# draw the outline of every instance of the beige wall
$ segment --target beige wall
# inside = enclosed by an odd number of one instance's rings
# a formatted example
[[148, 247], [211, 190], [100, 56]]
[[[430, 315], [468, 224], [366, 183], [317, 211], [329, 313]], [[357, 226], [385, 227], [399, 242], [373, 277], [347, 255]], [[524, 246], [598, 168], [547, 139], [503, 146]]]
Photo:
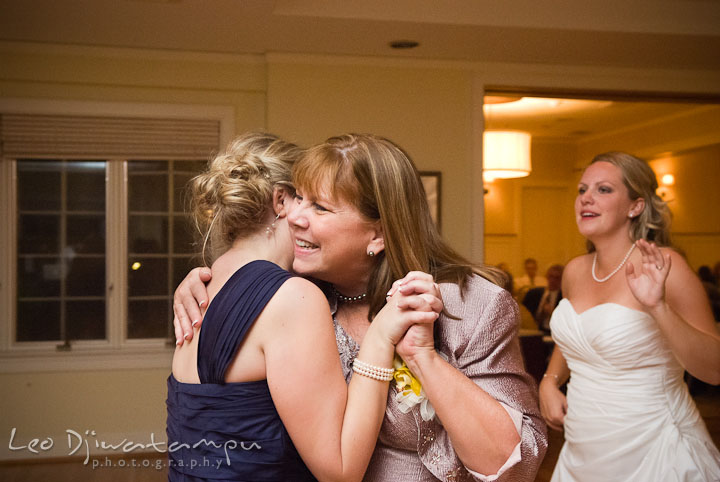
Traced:
[[700, 265], [712, 266], [720, 260], [720, 143], [652, 161], [651, 165], [658, 175], [669, 173], [675, 175], [675, 186], [661, 188], [673, 213], [672, 238], [674, 245], [686, 255], [689, 263], [696, 272]]
[[265, 113], [266, 68], [264, 59], [254, 56], [178, 54], [162, 52], [144, 52], [116, 49], [79, 48], [67, 47], [62, 48], [23, 46], [0, 43], [0, 97], [107, 102], [125, 102], [211, 105], [232, 106], [235, 110], [235, 126], [238, 131], [264, 128], [266, 123]]
[[[0, 452], [0, 459], [37, 457], [27, 450], [9, 450], [10, 433], [14, 427], [16, 431], [12, 446], [17, 447], [26, 446], [34, 437], [43, 440], [50, 438], [54, 441], [53, 447], [36, 456], [66, 457], [77, 445], [79, 440], [72, 432], [68, 443], [68, 430], [78, 433], [89, 442], [90, 452], [103, 453], [95, 449], [95, 441], [117, 443], [125, 438], [144, 445], [150, 443], [153, 434], [156, 441], [165, 440], [165, 406], [167, 369], [141, 369], [137, 370], [96, 371], [92, 370], [67, 373], [25, 373], [3, 374], [0, 378], [3, 388], [3, 395], [0, 399], [0, 432], [6, 442]], [[75, 455], [85, 455], [85, 442]], [[119, 455], [121, 451], [105, 451], [109, 455]]]
[[[0, 43], [0, 98], [71, 99], [86, 101], [168, 103], [231, 106], [234, 110], [236, 132], [263, 127], [306, 145], [344, 131], [376, 132], [395, 140], [409, 152], [421, 169], [442, 171], [442, 232], [459, 252], [478, 259], [482, 256], [482, 186], [479, 176], [479, 141], [482, 135], [481, 92], [489, 85], [703, 92], [720, 90], [717, 73], [660, 72], [606, 71], [584, 67], [424, 62], [272, 55], [266, 57], [157, 52], [51, 46], [38, 47]], [[0, 433], [8, 434], [13, 426], [33, 437], [63, 434], [66, 429], [92, 429], [105, 434], [164, 433], [165, 369], [127, 370], [94, 370], [91, 363], [86, 371], [0, 374], [0, 383], [5, 393], [0, 404]], [[530, 255], [540, 258], [542, 266], [576, 254], [583, 244], [573, 233], [571, 210], [578, 147], [560, 144], [532, 146], [537, 166], [529, 179], [497, 182], [487, 196], [488, 262], [506, 261], [519, 270], [519, 260]], [[551, 217], [532, 208], [544, 201], [546, 208], [560, 207]], [[709, 251], [718, 247], [712, 233], [707, 241]], [[8, 458], [7, 449], [2, 449], [0, 458]]]

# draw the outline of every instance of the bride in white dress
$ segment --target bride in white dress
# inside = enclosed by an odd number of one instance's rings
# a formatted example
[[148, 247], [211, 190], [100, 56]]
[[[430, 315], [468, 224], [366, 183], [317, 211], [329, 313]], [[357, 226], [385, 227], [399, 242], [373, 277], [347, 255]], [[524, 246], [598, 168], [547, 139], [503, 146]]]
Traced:
[[[685, 370], [707, 383], [720, 384], [720, 339], [704, 289], [681, 255], [667, 247], [670, 214], [666, 205], [655, 193], [657, 181], [648, 164], [624, 153], [613, 152], [597, 156], [582, 175], [575, 204], [575, 213], [579, 231], [588, 241], [589, 253], [573, 259], [563, 272], [562, 291], [565, 296], [552, 315], [551, 328], [556, 347], [540, 386], [541, 411], [549, 427], [565, 431], [565, 440], [551, 481], [648, 481], [720, 481], [720, 453], [714, 445], [682, 378]], [[566, 397], [558, 388], [569, 378]]]

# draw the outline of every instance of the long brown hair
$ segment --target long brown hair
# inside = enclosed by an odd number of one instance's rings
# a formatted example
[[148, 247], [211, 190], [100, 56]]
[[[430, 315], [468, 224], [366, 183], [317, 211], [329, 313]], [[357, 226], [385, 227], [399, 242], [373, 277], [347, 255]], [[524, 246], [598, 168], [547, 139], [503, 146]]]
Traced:
[[374, 266], [370, 275], [367, 294], [370, 301], [370, 320], [385, 304], [385, 296], [394, 280], [402, 278], [410, 271], [423, 271], [432, 274], [436, 282], [450, 282], [458, 284], [462, 291], [469, 276], [475, 273], [497, 284], [502, 283], [504, 275], [495, 268], [472, 264], [454, 250], [442, 239], [431, 216], [424, 189], [418, 172], [408, 155], [397, 145], [385, 138], [367, 134], [346, 134], [328, 139], [323, 143], [308, 149], [293, 168], [293, 178], [296, 186], [309, 194], [316, 194], [329, 187], [331, 197], [338, 197], [355, 206], [364, 217], [371, 221], [380, 221], [383, 232], [385, 249], [376, 256]]
[[[642, 212], [631, 220], [630, 234], [631, 240], [645, 239], [653, 242], [660, 246], [671, 246], [670, 234], [669, 230], [672, 218], [672, 214], [666, 203], [656, 192], [658, 185], [655, 173], [646, 162], [627, 153], [614, 151], [601, 154], [594, 157], [590, 164], [598, 162], [609, 162], [620, 169], [623, 182], [628, 190], [629, 198], [633, 201], [642, 197], [645, 205]], [[594, 245], [588, 241], [588, 251], [595, 251]]]

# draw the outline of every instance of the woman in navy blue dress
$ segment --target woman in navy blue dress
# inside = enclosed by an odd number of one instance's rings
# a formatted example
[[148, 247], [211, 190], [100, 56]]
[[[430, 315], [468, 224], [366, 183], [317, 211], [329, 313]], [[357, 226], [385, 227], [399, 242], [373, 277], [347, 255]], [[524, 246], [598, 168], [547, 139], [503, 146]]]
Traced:
[[[177, 347], [168, 383], [167, 422], [170, 480], [313, 480], [358, 480], [363, 476], [378, 436], [385, 409], [395, 345], [412, 324], [433, 324], [443, 307], [431, 276], [411, 273], [366, 330], [362, 347], [353, 368], [356, 375], [348, 387], [342, 373], [328, 301], [316, 284], [287, 272], [293, 261], [293, 242], [286, 218], [293, 204], [290, 166], [301, 150], [268, 134], [247, 134], [238, 138], [191, 183], [194, 220], [204, 237], [203, 254], [212, 257], [213, 278], [208, 287], [210, 303], [201, 329], [196, 325], [192, 339]], [[367, 269], [384, 247], [382, 232], [377, 223], [366, 222], [346, 247], [349, 252], [362, 251], [363, 256], [353, 256], [347, 267], [349, 273]], [[339, 220], [356, 225], [360, 215], [356, 210], [346, 209], [333, 213]]]

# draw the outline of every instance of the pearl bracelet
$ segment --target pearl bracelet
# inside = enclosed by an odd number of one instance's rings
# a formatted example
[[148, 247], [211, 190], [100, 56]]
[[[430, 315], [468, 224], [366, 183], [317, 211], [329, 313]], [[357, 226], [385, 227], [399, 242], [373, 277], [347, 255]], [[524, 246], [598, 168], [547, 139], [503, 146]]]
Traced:
[[358, 374], [364, 376], [381, 381], [390, 381], [393, 379], [394, 369], [390, 368], [384, 368], [375, 366], [361, 361], [361, 360], [356, 359], [353, 363], [353, 372]]
[[559, 376], [555, 374], [550, 374], [546, 373], [544, 374], [543, 375], [543, 379], [547, 377], [552, 377], [555, 379], [556, 383], [556, 385], [560, 385]]
[[373, 371], [377, 372], [381, 374], [391, 375], [395, 372], [394, 368], [384, 368], [369, 364], [358, 359], [355, 359], [353, 363], [354, 366], [357, 366], [362, 369]]

